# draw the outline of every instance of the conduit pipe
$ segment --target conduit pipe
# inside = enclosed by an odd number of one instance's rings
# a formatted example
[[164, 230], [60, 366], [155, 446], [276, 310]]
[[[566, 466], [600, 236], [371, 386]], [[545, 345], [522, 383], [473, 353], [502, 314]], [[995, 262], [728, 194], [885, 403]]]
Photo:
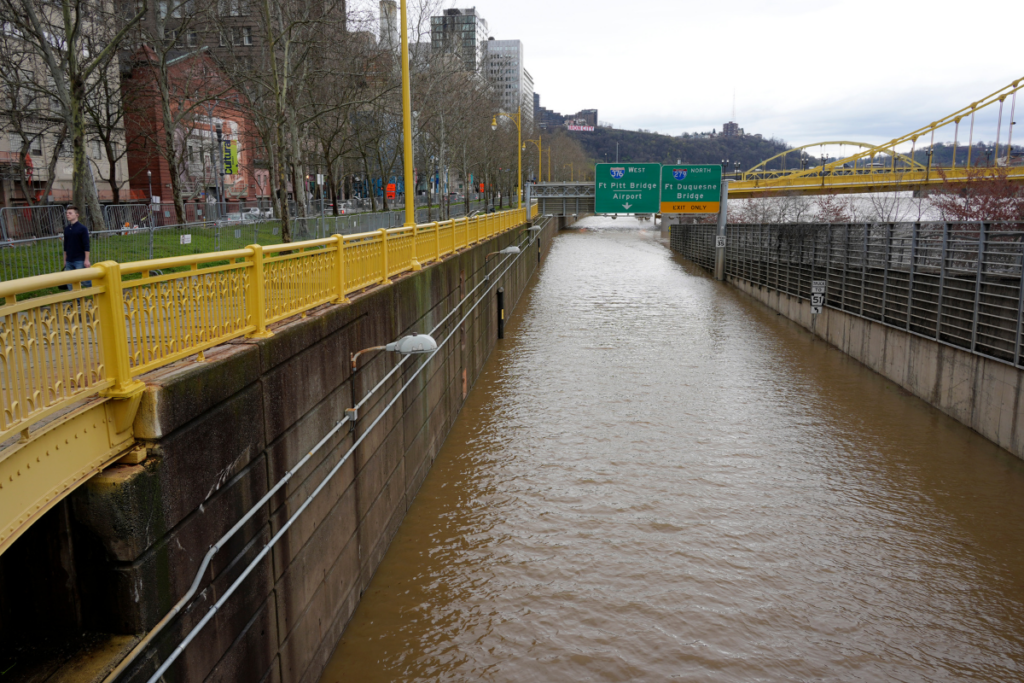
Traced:
[[171, 610], [135, 647], [117, 667], [104, 679], [104, 683], [112, 683], [138, 656], [166, 626], [180, 612], [196, 593], [204, 575], [214, 555], [298, 472], [350, 419], [346, 416], [294, 467], [243, 516], [233, 527], [212, 546], [206, 554], [191, 586], [184, 596], [177, 602]]
[[[220, 540], [210, 548], [204, 558], [189, 590], [161, 620], [150, 631], [104, 680], [104, 683], [113, 683], [137, 658], [162, 631], [184, 608], [197, 592], [203, 576], [213, 558], [226, 544], [303, 466], [347, 423], [351, 421], [350, 417], [368, 401], [402, 366], [409, 356], [404, 356], [387, 375], [371, 389], [346, 417], [339, 421], [331, 431], [233, 526]], [[463, 306], [461, 301], [459, 306], [453, 308], [431, 331], [431, 336]], [[539, 234], [539, 228], [530, 228], [526, 246], [532, 245], [537, 239], [536, 230]], [[467, 298], [489, 281], [486, 271], [484, 279], [468, 293]], [[296, 519], [306, 507], [304, 505], [291, 519]], [[508, 248], [507, 255], [519, 254]], [[469, 310], [471, 311], [484, 299], [482, 298]], [[439, 349], [451, 338], [450, 333]], [[436, 355], [435, 351], [427, 362]], [[509, 270], [511, 263], [502, 274]], [[370, 429], [377, 424], [376, 420]]]
[[[347, 462], [356, 449], [382, 420], [429, 363], [452, 338], [460, 325], [468, 319], [470, 315], [488, 297], [481, 297], [469, 310], [449, 334], [427, 358], [400, 389], [392, 400], [355, 442], [341, 459], [283, 527], [275, 535], [207, 613], [149, 679], [147, 683], [156, 683], [206, 625], [211, 620], [249, 575], [297, 520], [313, 501]], [[501, 277], [510, 270], [520, 254], [518, 254], [496, 280]], [[327, 436], [321, 443], [325, 443], [331, 436]], [[346, 422], [347, 418], [340, 423], [336, 429]], [[164, 618], [170, 620], [172, 615]]]

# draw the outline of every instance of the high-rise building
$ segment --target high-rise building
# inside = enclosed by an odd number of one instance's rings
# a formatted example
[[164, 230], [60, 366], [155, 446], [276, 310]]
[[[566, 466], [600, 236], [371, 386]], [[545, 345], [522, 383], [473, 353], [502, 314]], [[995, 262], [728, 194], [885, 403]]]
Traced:
[[379, 6], [380, 10], [379, 20], [380, 44], [390, 50], [395, 51], [400, 50], [401, 38], [399, 31], [399, 10], [396, 0], [380, 0]]
[[524, 48], [521, 40], [496, 40], [492, 38], [485, 43], [484, 56], [484, 74], [500, 97], [502, 111], [515, 112], [521, 108], [524, 120], [532, 123], [535, 103], [533, 78], [524, 67]]
[[441, 15], [431, 17], [431, 44], [434, 51], [451, 51], [461, 56], [466, 71], [477, 71], [482, 62], [482, 56], [488, 36], [487, 22], [476, 11], [475, 7], [466, 9], [448, 9]]

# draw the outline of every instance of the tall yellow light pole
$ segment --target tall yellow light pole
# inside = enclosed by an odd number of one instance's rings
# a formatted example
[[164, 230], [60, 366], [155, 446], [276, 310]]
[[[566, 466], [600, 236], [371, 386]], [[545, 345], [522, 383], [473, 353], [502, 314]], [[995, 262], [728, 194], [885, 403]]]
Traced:
[[572, 180], [571, 182], [574, 182], [574, 166], [572, 162], [568, 163], [570, 164], [563, 165], [563, 171], [565, 167], [570, 167]]
[[517, 145], [518, 161], [518, 177], [516, 189], [517, 199], [517, 209], [521, 208], [522, 163], [522, 153], [524, 145], [522, 141], [521, 118], [521, 107], [515, 115], [503, 112], [500, 112], [492, 118], [492, 130], [497, 130], [497, 118], [500, 116], [508, 119], [517, 125], [518, 137]]
[[[543, 166], [542, 143], [542, 136], [539, 135], [537, 140], [528, 140], [525, 142], [534, 144], [538, 149], [538, 182], [543, 182]], [[524, 152], [525, 150], [525, 144], [524, 146]]]
[[405, 226], [412, 226], [416, 225], [415, 216], [415, 187], [413, 173], [413, 158], [410, 73], [408, 39], [407, 6], [407, 0], [401, 0], [400, 8], [401, 16], [400, 24], [401, 39], [402, 94], [403, 114], [404, 148], [405, 206]]

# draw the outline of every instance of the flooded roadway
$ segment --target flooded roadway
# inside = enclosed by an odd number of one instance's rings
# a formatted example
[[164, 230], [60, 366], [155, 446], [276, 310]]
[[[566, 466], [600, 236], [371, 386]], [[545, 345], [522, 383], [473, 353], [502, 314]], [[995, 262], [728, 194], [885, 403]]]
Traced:
[[586, 229], [560, 234], [534, 284], [519, 306], [355, 615], [323, 678], [323, 683], [397, 681], [1024, 681], [1024, 464], [766, 308], [672, 255], [656, 236], [632, 221], [588, 219]]

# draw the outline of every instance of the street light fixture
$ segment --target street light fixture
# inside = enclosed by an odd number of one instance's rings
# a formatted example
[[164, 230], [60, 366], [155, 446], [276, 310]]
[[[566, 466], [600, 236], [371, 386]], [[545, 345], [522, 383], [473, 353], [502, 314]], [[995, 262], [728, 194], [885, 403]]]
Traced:
[[352, 372], [356, 372], [358, 359], [363, 354], [376, 351], [396, 352], [404, 355], [416, 355], [430, 353], [437, 350], [438, 346], [432, 336], [424, 334], [423, 335], [414, 333], [395, 342], [382, 346], [372, 347], [350, 354]]
[[489, 280], [490, 273], [486, 271], [486, 265], [490, 258], [490, 257], [498, 255], [517, 255], [521, 253], [521, 249], [517, 246], [509, 246], [499, 251], [490, 253], [485, 256], [485, 272], [484, 279]]

